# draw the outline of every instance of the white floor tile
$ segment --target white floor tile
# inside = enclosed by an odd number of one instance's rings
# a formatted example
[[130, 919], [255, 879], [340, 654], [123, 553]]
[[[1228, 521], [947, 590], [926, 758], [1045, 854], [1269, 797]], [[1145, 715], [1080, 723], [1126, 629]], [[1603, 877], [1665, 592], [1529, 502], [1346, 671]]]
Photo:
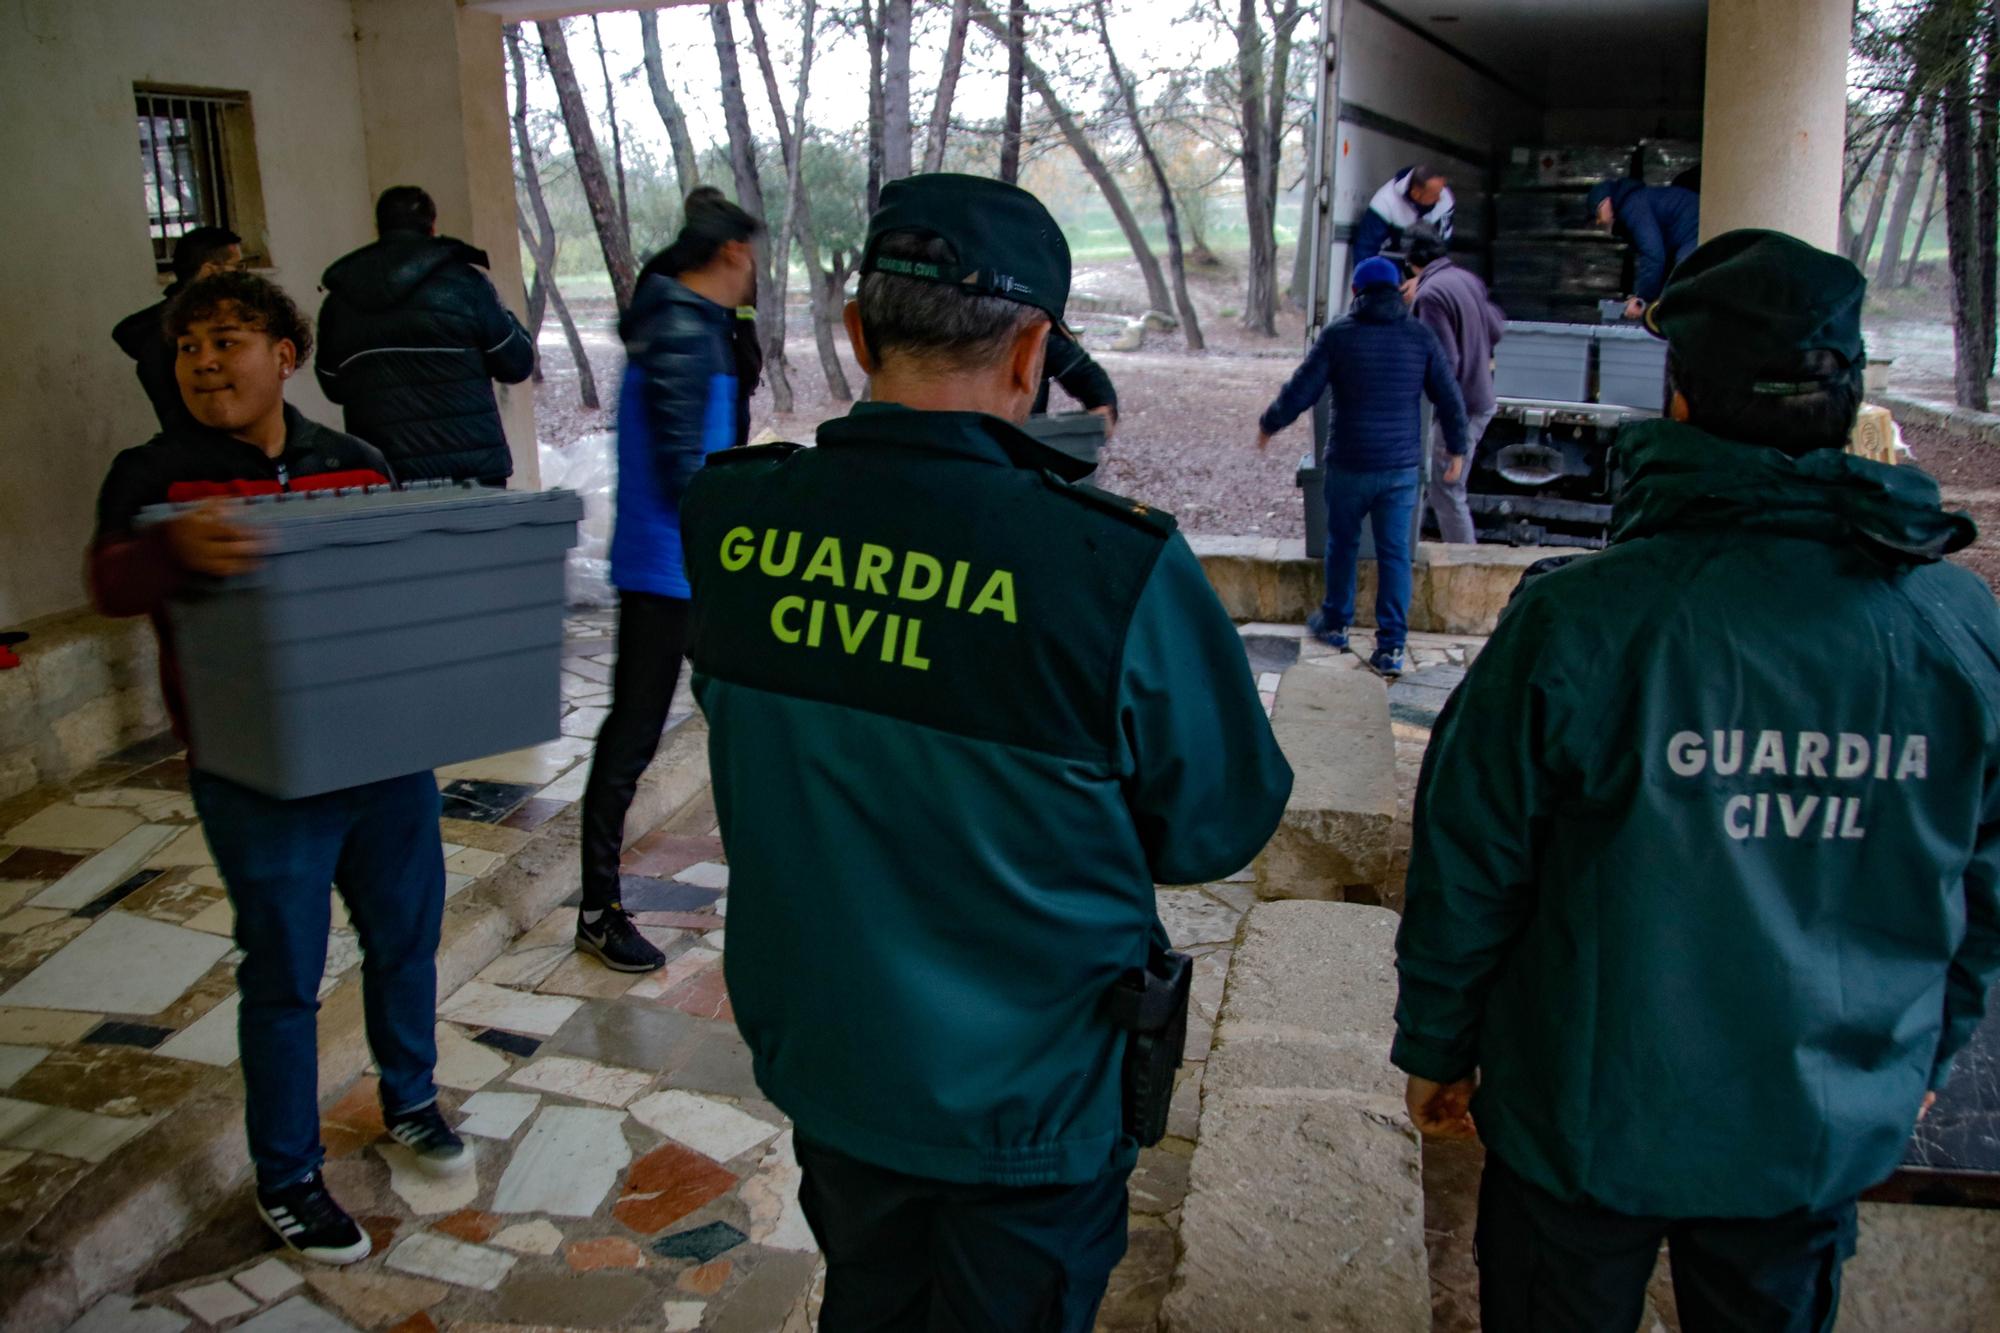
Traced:
[[0, 998], [6, 1005], [150, 1015], [167, 1008], [229, 951], [229, 942], [220, 937], [113, 910], [104, 915]]
[[646, 1096], [628, 1107], [634, 1118], [657, 1132], [716, 1161], [724, 1163], [770, 1140], [780, 1132], [780, 1127], [760, 1119], [726, 1103], [681, 1090], [666, 1090]]
[[663, 1333], [692, 1333], [699, 1328], [705, 1305], [702, 1301], [669, 1300], [664, 1303], [662, 1313], [663, 1321], [662, 1325]]
[[113, 1117], [0, 1097], [0, 1145], [12, 1148], [47, 1152], [94, 1163], [102, 1160], [151, 1125], [153, 1117]]
[[491, 1238], [490, 1245], [519, 1254], [544, 1256], [554, 1254], [562, 1245], [563, 1233], [545, 1219], [536, 1219], [529, 1222], [515, 1224], [502, 1230]]
[[46, 1058], [49, 1052], [46, 1048], [15, 1045], [0, 1045], [0, 1090], [9, 1087]]
[[570, 1217], [591, 1217], [626, 1168], [630, 1153], [622, 1132], [623, 1111], [554, 1105], [541, 1111], [509, 1162], [493, 1197], [492, 1210], [498, 1213], [542, 1213]]
[[183, 831], [177, 825], [144, 825], [132, 830], [113, 844], [74, 867], [31, 901], [32, 906], [73, 911], [84, 906], [132, 876], [154, 852]]
[[460, 1106], [461, 1118], [456, 1127], [459, 1133], [500, 1140], [510, 1139], [539, 1105], [541, 1098], [538, 1094], [497, 1091], [481, 1091], [467, 1098]]
[[80, 1319], [69, 1326], [67, 1333], [179, 1333], [192, 1322], [188, 1317], [174, 1310], [156, 1307], [139, 1307], [130, 1295], [114, 1294], [101, 1299]]
[[301, 1285], [303, 1280], [297, 1271], [280, 1259], [272, 1257], [236, 1275], [234, 1282], [259, 1301], [267, 1303], [277, 1300]]
[[225, 1068], [235, 1063], [239, 1056], [238, 1033], [240, 994], [231, 994], [194, 1022], [155, 1049], [157, 1055]]
[[0, 835], [0, 842], [16, 846], [95, 852], [112, 846], [141, 824], [140, 816], [130, 811], [114, 808], [89, 808], [63, 802], [48, 806]]
[[524, 993], [474, 981], [466, 984], [451, 996], [439, 1012], [440, 1018], [542, 1037], [552, 1036], [576, 1011], [583, 1001], [572, 997]]
[[218, 1281], [185, 1289], [177, 1293], [175, 1298], [187, 1309], [203, 1322], [214, 1325], [258, 1309], [258, 1303], [226, 1281]]
[[475, 1091], [508, 1069], [508, 1061], [498, 1051], [470, 1040], [450, 1025], [439, 1023], [435, 1029], [438, 1057], [433, 1076], [438, 1084], [461, 1091]]
[[[565, 943], [532, 948], [519, 947], [495, 960], [477, 975], [476, 980], [498, 986], [512, 986], [531, 990], [549, 976], [573, 951], [573, 945]], [[575, 915], [574, 909], [564, 909], [563, 929], [573, 932]]]
[[459, 1175], [447, 1177], [432, 1176], [420, 1168], [412, 1151], [398, 1143], [377, 1143], [375, 1149], [391, 1169], [391, 1188], [418, 1217], [449, 1214], [469, 1207], [477, 1196], [479, 1187], [476, 1165]]
[[756, 1173], [743, 1182], [739, 1196], [750, 1211], [750, 1239], [773, 1249], [813, 1252], [818, 1248], [797, 1196], [802, 1174], [793, 1151], [791, 1131], [787, 1130], [764, 1156]]
[[236, 1327], [235, 1333], [354, 1333], [353, 1326], [317, 1305], [301, 1294]]
[[430, 1232], [422, 1232], [403, 1239], [388, 1255], [385, 1263], [392, 1269], [456, 1285], [491, 1291], [500, 1285], [517, 1260], [511, 1255]]
[[729, 884], [729, 872], [727, 866], [718, 862], [708, 861], [689, 866], [672, 876], [680, 882], [703, 888], [726, 890]]
[[571, 1057], [552, 1056], [543, 1058], [514, 1072], [508, 1080], [510, 1084], [621, 1108], [644, 1091], [658, 1078], [656, 1074], [631, 1070]]

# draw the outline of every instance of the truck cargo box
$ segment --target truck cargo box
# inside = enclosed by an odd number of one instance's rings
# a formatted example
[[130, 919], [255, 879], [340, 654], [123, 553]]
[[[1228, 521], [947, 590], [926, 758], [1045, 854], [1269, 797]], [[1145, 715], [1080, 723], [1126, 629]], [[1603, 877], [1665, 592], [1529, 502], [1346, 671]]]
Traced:
[[[201, 768], [281, 799], [304, 797], [545, 742], [559, 733], [565, 554], [573, 544], [583, 505], [575, 492], [503, 492], [470, 484], [420, 483], [402, 491], [376, 487], [257, 496], [229, 502], [230, 518], [257, 533], [265, 552], [259, 568], [239, 578], [200, 581], [171, 603], [169, 613], [182, 671], [192, 752]], [[188, 507], [168, 504], [143, 511], [141, 524], [169, 521]]]

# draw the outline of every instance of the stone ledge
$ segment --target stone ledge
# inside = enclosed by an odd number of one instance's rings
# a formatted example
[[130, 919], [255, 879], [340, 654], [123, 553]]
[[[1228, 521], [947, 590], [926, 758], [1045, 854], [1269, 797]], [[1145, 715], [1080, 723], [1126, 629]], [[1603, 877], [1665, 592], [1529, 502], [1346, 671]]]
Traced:
[[1901, 1333], [1905, 1330], [1991, 1330], [2000, 1324], [2000, 1265], [2000, 1211], [1885, 1203], [1864, 1203], [1859, 1207], [1859, 1249], [1843, 1273], [1840, 1327], [1844, 1333]]
[[[239, 1072], [234, 1067], [213, 1072], [189, 1100], [96, 1168], [33, 1229], [0, 1268], [0, 1328], [64, 1328], [99, 1297], [135, 1277], [250, 1179]], [[509, 944], [580, 888], [580, 804], [573, 803], [498, 867], [447, 905], [437, 960], [439, 997], [447, 997], [500, 955]], [[649, 832], [696, 799], [707, 785], [706, 727], [697, 715], [673, 731], [639, 785], [626, 825], [628, 843]], [[319, 1083], [324, 1106], [336, 1100], [369, 1063], [358, 967], [323, 999], [318, 1022]]]
[[21, 666], [0, 673], [0, 800], [45, 785], [58, 785], [126, 746], [165, 731], [168, 724], [157, 683], [157, 649], [149, 622], [143, 617], [111, 620], [86, 610], [46, 617], [20, 626], [32, 636], [20, 649]]
[[[1892, 392], [1870, 395], [1871, 400], [1890, 410], [1897, 418], [1975, 439], [1982, 443], [2000, 446], [2000, 416]], [[1914, 460], [1921, 467], [1925, 460], [1918, 455]]]
[[1163, 1314], [1170, 1333], [1210, 1333], [1218, 1329], [1355, 1330], [1425, 1333], [1431, 1325], [1419, 1141], [1402, 1108], [1399, 1078], [1387, 1063], [1394, 1007], [1393, 944], [1398, 917], [1386, 909], [1358, 905], [1298, 902], [1261, 904], [1247, 913], [1205, 1076], [1199, 1130], [1183, 1217], [1181, 1255]]
[[[1422, 633], [1489, 635], [1527, 566], [1554, 556], [1584, 554], [1577, 548], [1454, 545], [1422, 542], [1413, 565], [1413, 586], [1409, 627]], [[1234, 620], [1299, 623], [1322, 603], [1324, 589], [1323, 564], [1305, 555], [1299, 542], [1257, 537], [1203, 536], [1188, 539], [1221, 601]], [[1375, 561], [1362, 560], [1359, 567], [1356, 624], [1373, 626]]]
[[1392, 875], [1392, 845], [1396, 811], [1396, 757], [1385, 682], [1343, 657], [1306, 659], [1283, 675], [1272, 716], [1273, 731], [1294, 771], [1294, 785], [1280, 825], [1253, 863], [1258, 897], [1381, 902]]

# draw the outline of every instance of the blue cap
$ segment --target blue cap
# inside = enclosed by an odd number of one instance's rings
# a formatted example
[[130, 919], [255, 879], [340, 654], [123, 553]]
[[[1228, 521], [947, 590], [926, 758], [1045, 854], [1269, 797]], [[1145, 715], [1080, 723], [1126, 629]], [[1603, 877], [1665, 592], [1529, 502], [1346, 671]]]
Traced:
[[1401, 270], [1392, 260], [1379, 256], [1374, 256], [1357, 265], [1353, 280], [1353, 288], [1357, 293], [1378, 285], [1398, 286], [1402, 280]]

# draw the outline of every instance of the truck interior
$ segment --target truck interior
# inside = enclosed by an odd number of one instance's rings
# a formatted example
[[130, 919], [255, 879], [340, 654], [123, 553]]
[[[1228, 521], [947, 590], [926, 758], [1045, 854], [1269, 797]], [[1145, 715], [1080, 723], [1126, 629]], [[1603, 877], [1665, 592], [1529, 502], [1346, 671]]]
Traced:
[[1608, 447], [1620, 424], [1660, 412], [1665, 404], [1664, 348], [1619, 321], [1633, 280], [1628, 246], [1586, 217], [1586, 191], [1606, 176], [1698, 189], [1707, 33], [1707, 0], [1347, 0], [1342, 22], [1331, 190], [1331, 276], [1351, 272], [1346, 243], [1378, 187], [1419, 161], [1445, 171], [1456, 200], [1453, 260], [1482, 274], [1511, 324], [1496, 361], [1500, 411], [1478, 447], [1469, 485], [1481, 541], [1602, 546], [1617, 485]]

